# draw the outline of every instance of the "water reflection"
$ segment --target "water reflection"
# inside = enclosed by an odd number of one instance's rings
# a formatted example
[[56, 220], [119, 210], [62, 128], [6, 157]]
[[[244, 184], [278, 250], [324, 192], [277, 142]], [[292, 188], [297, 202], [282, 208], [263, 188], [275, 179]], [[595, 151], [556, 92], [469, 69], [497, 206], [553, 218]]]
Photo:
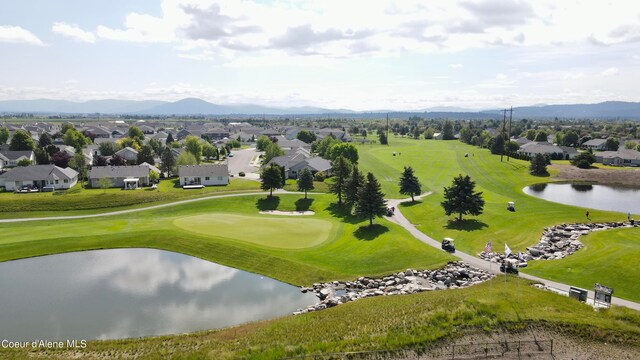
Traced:
[[636, 214], [640, 214], [640, 188], [618, 186], [581, 184], [552, 184], [540, 184], [532, 185], [523, 189], [524, 193], [553, 202], [595, 209], [621, 212], [626, 215], [627, 213]]
[[151, 249], [116, 249], [65, 254], [0, 263], [0, 337], [15, 340], [31, 340], [38, 338], [54, 340], [71, 338], [88, 339], [108, 339], [188, 332], [205, 329], [216, 328], [283, 315], [316, 302], [312, 294], [301, 294], [297, 288], [274, 280], [184, 255]]

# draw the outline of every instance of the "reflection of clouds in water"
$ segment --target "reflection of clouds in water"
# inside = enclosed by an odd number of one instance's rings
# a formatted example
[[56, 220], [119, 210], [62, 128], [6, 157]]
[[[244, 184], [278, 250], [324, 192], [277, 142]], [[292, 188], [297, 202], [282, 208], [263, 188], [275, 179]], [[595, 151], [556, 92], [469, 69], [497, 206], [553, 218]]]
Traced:
[[231, 280], [238, 270], [213, 263], [196, 258], [191, 258], [181, 264], [182, 274], [179, 284], [182, 289], [187, 292], [200, 291], [208, 291], [216, 285]]
[[176, 284], [183, 290], [187, 292], [206, 291], [221, 283], [232, 279], [238, 270], [213, 263], [200, 259], [184, 255], [168, 257], [169, 253], [157, 250], [135, 249], [116, 249], [92, 252], [86, 267], [87, 271], [79, 274], [80, 278], [90, 282], [103, 279], [108, 282], [110, 286], [125, 293], [140, 296], [154, 296], [162, 286]]

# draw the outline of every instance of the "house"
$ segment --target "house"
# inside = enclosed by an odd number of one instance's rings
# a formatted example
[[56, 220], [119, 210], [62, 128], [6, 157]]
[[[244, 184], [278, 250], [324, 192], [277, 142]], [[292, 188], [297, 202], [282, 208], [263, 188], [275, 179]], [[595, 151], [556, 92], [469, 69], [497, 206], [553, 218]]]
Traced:
[[513, 138], [510, 140], [515, 142], [520, 146], [522, 146], [528, 143], [533, 142], [525, 137], [520, 137], [515, 139]]
[[6, 146], [2, 148], [4, 149], [0, 149], [0, 169], [12, 167], [16, 167], [18, 163], [23, 160], [28, 160], [33, 163], [35, 161], [35, 157], [34, 152], [30, 150], [24, 151], [18, 151], [4, 150]]
[[130, 147], [126, 147], [116, 152], [115, 155], [117, 155], [123, 158], [128, 162], [136, 162], [137, 160], [138, 155], [138, 151]]
[[227, 185], [229, 182], [229, 174], [228, 165], [224, 164], [225, 165], [183, 165], [178, 167], [178, 173], [181, 186], [190, 185], [202, 185], [206, 186], [223, 185]]
[[89, 183], [92, 188], [101, 188], [100, 179], [106, 178], [111, 181], [111, 187], [119, 187], [127, 189], [135, 189], [139, 187], [149, 185], [149, 166], [135, 165], [137, 166], [95, 166], [90, 169], [89, 176]]
[[299, 148], [304, 148], [310, 151], [311, 145], [304, 142], [298, 139], [294, 139], [290, 140], [288, 139], [284, 136], [278, 136], [276, 137], [277, 143], [282, 149], [287, 150], [295, 150]]
[[314, 173], [322, 171], [330, 173], [331, 169], [331, 162], [325, 159], [318, 157], [311, 157], [309, 152], [303, 148], [299, 148], [299, 149], [286, 155], [273, 158], [267, 165], [274, 163], [284, 169], [284, 174], [285, 178], [296, 178], [302, 169], [307, 168]]
[[225, 138], [229, 138], [231, 133], [227, 130], [218, 128], [219, 129], [214, 129], [206, 130], [201, 136], [206, 137], [210, 140], [221, 140]]
[[605, 165], [622, 166], [640, 166], [640, 152], [635, 150], [626, 149], [622, 149], [617, 151], [606, 151], [599, 153], [595, 154], [596, 162], [601, 163]]
[[108, 130], [99, 126], [89, 126], [85, 128], [85, 132], [88, 134], [92, 135], [94, 139], [96, 138], [100, 138], [107, 139], [111, 138], [111, 132]]
[[304, 160], [293, 165], [289, 169], [289, 176], [293, 178], [297, 178], [299, 173], [304, 169], [309, 169], [313, 173], [321, 172], [325, 172], [330, 175], [332, 167], [330, 161], [320, 157], [312, 157]]
[[574, 149], [569, 151], [569, 148], [565, 148], [554, 145], [548, 142], [537, 142], [533, 141], [525, 144], [520, 147], [517, 151], [519, 154], [524, 155], [531, 157], [535, 156], [536, 154], [549, 155], [553, 159], [571, 159], [578, 155], [578, 152]]
[[0, 176], [0, 186], [4, 186], [7, 191], [14, 191], [24, 186], [31, 186], [39, 188], [48, 187], [52, 187], [55, 189], [68, 189], [76, 185], [79, 173], [70, 168], [63, 168], [53, 165], [32, 165], [34, 166], [18, 167], [7, 172]]
[[146, 135], [151, 135], [156, 133], [154, 132], [156, 132], [154, 128], [148, 125], [140, 125], [138, 128]]
[[592, 139], [582, 144], [582, 146], [588, 149], [595, 150], [606, 150], [606, 139]]

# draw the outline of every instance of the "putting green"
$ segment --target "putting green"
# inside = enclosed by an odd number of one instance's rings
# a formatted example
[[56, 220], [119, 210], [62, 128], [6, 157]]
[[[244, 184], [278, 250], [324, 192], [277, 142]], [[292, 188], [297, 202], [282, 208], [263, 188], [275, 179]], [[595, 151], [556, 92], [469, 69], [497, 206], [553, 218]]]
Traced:
[[174, 225], [188, 231], [206, 235], [215, 236], [244, 241], [270, 247], [289, 249], [300, 249], [315, 246], [327, 240], [333, 232], [335, 225], [331, 222], [326, 220], [294, 217], [281, 217], [273, 218], [262, 215], [258, 216], [253, 216], [219, 213], [217, 214], [206, 214], [179, 218], [174, 221]]

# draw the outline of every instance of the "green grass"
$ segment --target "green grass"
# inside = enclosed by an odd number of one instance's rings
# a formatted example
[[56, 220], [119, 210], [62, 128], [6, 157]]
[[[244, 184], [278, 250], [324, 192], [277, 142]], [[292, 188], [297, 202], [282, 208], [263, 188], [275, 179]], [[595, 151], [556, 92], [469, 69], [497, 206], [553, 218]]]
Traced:
[[531, 262], [527, 269], [527, 273], [552, 280], [567, 282], [588, 289], [592, 289], [595, 281], [614, 288], [614, 296], [634, 301], [640, 302], [640, 270], [636, 262], [640, 253], [640, 228], [634, 228], [594, 232], [580, 238], [584, 245], [582, 249], [576, 253], [561, 260]]
[[287, 249], [300, 249], [315, 246], [335, 236], [334, 232], [337, 230], [337, 224], [324, 220], [313, 218], [300, 220], [296, 217], [284, 216], [274, 216], [262, 215], [252, 216], [233, 214], [216, 213], [190, 216], [175, 219], [173, 224], [187, 231], [209, 236], [213, 235], [235, 241], [242, 241], [271, 247]]
[[637, 349], [640, 345], [640, 313], [623, 308], [595, 311], [589, 306], [572, 299], [530, 287], [527, 281], [521, 280], [519, 302], [516, 279], [510, 276], [506, 287], [494, 285], [491, 292], [487, 283], [464, 289], [427, 292], [413, 295], [369, 298], [338, 306], [324, 311], [254, 323], [217, 331], [207, 331], [192, 334], [109, 341], [91, 341], [84, 350], [40, 350], [0, 351], [3, 357], [20, 359], [28, 356], [67, 359], [79, 354], [87, 359], [114, 357], [149, 359], [181, 358], [252, 359], [271, 359], [318, 353], [374, 350], [417, 349], [432, 346], [441, 346], [467, 342], [464, 335], [522, 331], [524, 337], [530, 338], [532, 332], [541, 337], [557, 334], [610, 344], [619, 344]]
[[[343, 209], [332, 204], [333, 197], [329, 195], [311, 195], [306, 202], [298, 195], [281, 195], [268, 199], [263, 194], [207, 200], [131, 214], [94, 219], [83, 219], [64, 221], [39, 221], [31, 223], [3, 223], [0, 241], [0, 261], [64, 252], [95, 249], [131, 247], [154, 248], [184, 253], [225, 265], [266, 275], [295, 285], [308, 285], [314, 282], [341, 279], [352, 279], [364, 275], [382, 275], [408, 268], [430, 268], [440, 266], [453, 258], [418, 241], [402, 228], [383, 219], [376, 220], [377, 225], [371, 228], [363, 226], [366, 222], [352, 216]], [[211, 233], [195, 233], [174, 225], [174, 219], [204, 215], [213, 218], [219, 214], [240, 216], [250, 223], [246, 229], [240, 229], [232, 223], [218, 222]], [[311, 239], [316, 236], [320, 223], [326, 223], [330, 231], [325, 230], [325, 240], [311, 248], [291, 249], [274, 247], [267, 235], [280, 233], [284, 236], [301, 236]], [[291, 218], [282, 221], [296, 222], [295, 230], [282, 229], [279, 222], [270, 221], [274, 216], [257, 214], [261, 210], [271, 209], [288, 211], [306, 209], [314, 211], [316, 215]], [[275, 239], [280, 246], [293, 239]], [[243, 236], [252, 238], [255, 242], [239, 241]]]
[[56, 193], [34, 193], [28, 194], [0, 193], [0, 218], [11, 218], [65, 215], [73, 215], [112, 211], [138, 207], [212, 195], [220, 193], [233, 192], [260, 191], [260, 182], [244, 179], [233, 179], [228, 186], [212, 186], [201, 189], [184, 190], [176, 185], [176, 180], [168, 179], [160, 182], [157, 190], [146, 188], [136, 190], [108, 189], [83, 189], [78, 185], [67, 191]]

